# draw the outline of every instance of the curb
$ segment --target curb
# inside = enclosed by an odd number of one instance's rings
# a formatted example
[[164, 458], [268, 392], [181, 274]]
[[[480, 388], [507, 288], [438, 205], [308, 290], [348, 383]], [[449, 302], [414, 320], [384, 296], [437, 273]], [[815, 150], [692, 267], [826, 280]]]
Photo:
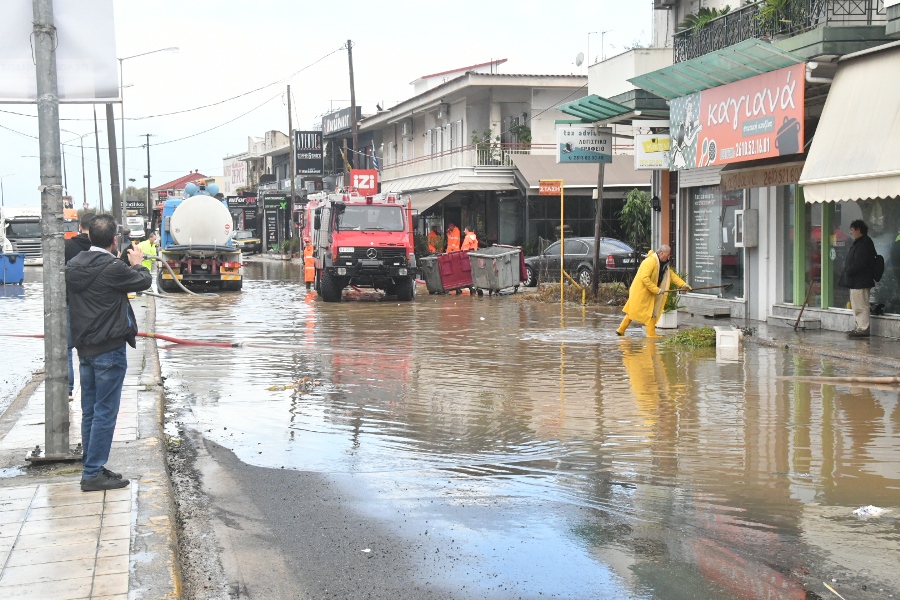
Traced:
[[861, 362], [891, 369], [900, 370], [900, 360], [875, 355], [871, 353], [856, 353], [825, 347], [774, 339], [769, 339], [753, 336], [748, 336], [743, 339], [761, 346], [787, 349], [791, 351], [809, 355], [833, 358], [854, 362]]

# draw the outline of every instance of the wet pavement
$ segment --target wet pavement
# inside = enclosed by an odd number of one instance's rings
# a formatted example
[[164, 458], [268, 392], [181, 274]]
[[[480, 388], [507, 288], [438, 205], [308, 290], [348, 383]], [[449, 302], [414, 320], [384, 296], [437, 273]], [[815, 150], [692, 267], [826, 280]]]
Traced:
[[[778, 375], [896, 375], [887, 363], [793, 353], [789, 348], [746, 342], [739, 362], [717, 360], [715, 350], [686, 350], [646, 341], [640, 329], [617, 338], [618, 310], [552, 306], [513, 297], [419, 296], [415, 302], [375, 301], [370, 294], [339, 304], [325, 304], [304, 290], [299, 265], [261, 260], [249, 264], [243, 293], [210, 298], [179, 297], [157, 301], [156, 332], [196, 340], [241, 342], [241, 347], [228, 349], [159, 344], [169, 406], [182, 422], [251, 466], [327, 475], [351, 510], [391, 531], [423, 554], [413, 576], [443, 597], [686, 598], [829, 598], [824, 581], [849, 598], [895, 598], [900, 587], [900, 447], [895, 443], [900, 423], [897, 389], [793, 382]], [[888, 509], [879, 517], [857, 517], [852, 511], [866, 504]], [[838, 336], [818, 338], [833, 344]]]

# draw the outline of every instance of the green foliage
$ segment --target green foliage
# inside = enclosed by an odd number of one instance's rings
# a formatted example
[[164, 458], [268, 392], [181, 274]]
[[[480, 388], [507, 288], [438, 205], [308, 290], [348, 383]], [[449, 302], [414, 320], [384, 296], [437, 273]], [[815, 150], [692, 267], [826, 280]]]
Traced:
[[427, 256], [432, 253], [428, 250], [428, 245], [427, 236], [419, 234], [414, 236], [414, 243], [415, 255], [418, 257]]
[[698, 12], [686, 16], [683, 22], [679, 26], [680, 30], [693, 29], [697, 32], [701, 30], [711, 21], [730, 12], [730, 6], [727, 5], [721, 9], [703, 7], [699, 8]]
[[294, 237], [294, 238], [282, 240], [280, 245], [280, 249], [282, 254], [296, 254], [302, 251], [302, 241], [300, 237]]
[[697, 348], [708, 347], [715, 347], [716, 343], [716, 333], [714, 329], [707, 326], [697, 328], [696, 327], [685, 330], [667, 338], [663, 343], [667, 345], [684, 346]]
[[628, 195], [624, 204], [618, 215], [627, 238], [628, 243], [637, 250], [646, 250], [649, 246], [651, 219], [651, 212], [650, 195], [646, 192], [634, 188]]
[[[671, 291], [666, 295], [666, 299], [663, 308], [663, 313], [665, 313], [677, 310], [682, 307], [680, 300], [681, 299], [677, 291], [677, 287], [674, 282], [670, 282], [669, 290], [676, 290], [676, 291]], [[673, 270], [674, 273], [684, 280], [684, 274]]]
[[532, 139], [532, 134], [531, 129], [526, 125], [522, 124], [510, 127], [509, 133], [517, 137], [520, 144], [530, 145]]
[[769, 23], [775, 25], [779, 22], [783, 21], [783, 15], [790, 6], [794, 4], [795, 0], [763, 0], [759, 6], [756, 18], [763, 23]]

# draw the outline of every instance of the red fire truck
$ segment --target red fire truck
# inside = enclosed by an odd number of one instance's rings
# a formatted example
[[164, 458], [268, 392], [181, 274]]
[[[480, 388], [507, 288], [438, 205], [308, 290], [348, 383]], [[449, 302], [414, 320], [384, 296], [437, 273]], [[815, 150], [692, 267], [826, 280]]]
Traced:
[[325, 302], [340, 302], [343, 288], [348, 286], [369, 287], [382, 290], [402, 301], [414, 300], [415, 292], [416, 259], [414, 254], [413, 219], [408, 199], [396, 194], [377, 194], [364, 197], [352, 188], [338, 193], [312, 194], [307, 205], [303, 231], [304, 242], [313, 243], [316, 274], [315, 288]]

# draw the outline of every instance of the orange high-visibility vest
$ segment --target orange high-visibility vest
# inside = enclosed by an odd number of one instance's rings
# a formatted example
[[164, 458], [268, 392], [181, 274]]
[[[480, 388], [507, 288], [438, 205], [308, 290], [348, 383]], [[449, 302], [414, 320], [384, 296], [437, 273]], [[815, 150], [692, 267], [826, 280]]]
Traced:
[[460, 230], [454, 226], [447, 230], [447, 239], [446, 252], [455, 252], [460, 250]]
[[431, 253], [436, 252], [436, 248], [435, 244], [436, 240], [440, 237], [436, 232], [432, 231], [427, 235], [428, 243], [428, 249]]
[[461, 248], [462, 251], [471, 250], [478, 250], [478, 242], [476, 234], [472, 230], [466, 234]]
[[313, 255], [314, 251], [312, 244], [307, 244], [304, 249], [304, 282], [309, 283], [315, 281], [315, 264]]

